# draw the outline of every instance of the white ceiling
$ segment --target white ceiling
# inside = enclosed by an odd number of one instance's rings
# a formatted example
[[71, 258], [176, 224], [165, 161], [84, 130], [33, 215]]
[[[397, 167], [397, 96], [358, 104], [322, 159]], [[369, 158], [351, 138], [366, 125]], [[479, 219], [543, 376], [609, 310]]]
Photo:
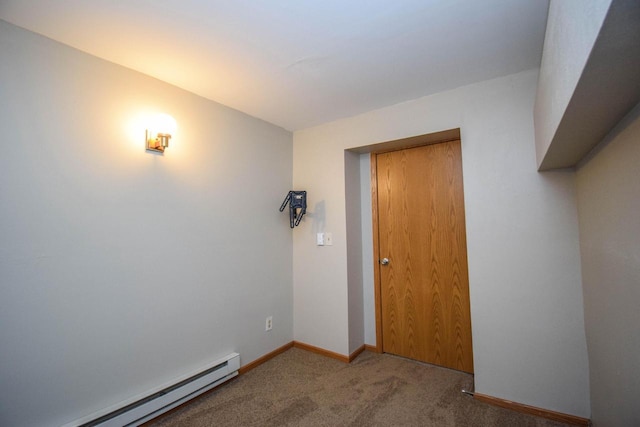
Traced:
[[539, 66], [549, 0], [128, 0], [0, 0], [0, 18], [102, 58], [139, 71], [290, 130], [297, 130], [441, 91]]

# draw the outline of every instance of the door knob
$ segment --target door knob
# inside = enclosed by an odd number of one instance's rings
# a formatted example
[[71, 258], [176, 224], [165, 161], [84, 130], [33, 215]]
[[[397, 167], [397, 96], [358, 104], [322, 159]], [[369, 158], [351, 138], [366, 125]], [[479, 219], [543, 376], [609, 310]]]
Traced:
[[387, 265], [389, 264], [389, 260], [388, 258], [384, 258], [380, 260], [380, 263], [383, 265]]

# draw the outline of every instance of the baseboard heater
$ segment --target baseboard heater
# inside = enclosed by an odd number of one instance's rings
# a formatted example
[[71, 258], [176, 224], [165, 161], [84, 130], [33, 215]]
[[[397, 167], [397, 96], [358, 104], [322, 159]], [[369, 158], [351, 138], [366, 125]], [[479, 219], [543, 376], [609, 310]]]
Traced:
[[238, 375], [240, 360], [239, 354], [233, 353], [212, 363], [196, 371], [142, 394], [67, 424], [62, 427], [90, 427], [94, 426], [109, 427], [138, 426], [164, 413]]

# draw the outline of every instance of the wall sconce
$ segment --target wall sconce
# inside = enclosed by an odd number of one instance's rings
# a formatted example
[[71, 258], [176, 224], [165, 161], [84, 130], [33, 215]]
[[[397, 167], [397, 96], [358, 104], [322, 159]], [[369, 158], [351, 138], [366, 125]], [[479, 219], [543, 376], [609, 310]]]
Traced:
[[170, 134], [162, 133], [157, 133], [155, 137], [153, 135], [149, 130], [146, 130], [146, 137], [145, 135], [146, 143], [146, 151], [164, 152], [165, 148], [169, 147], [169, 140], [172, 136]]
[[171, 133], [173, 133], [176, 127], [176, 123], [172, 116], [165, 114], [159, 114], [155, 119], [150, 129], [147, 129], [145, 133], [146, 149], [147, 151], [164, 153], [165, 149], [169, 146], [169, 141], [171, 137]]

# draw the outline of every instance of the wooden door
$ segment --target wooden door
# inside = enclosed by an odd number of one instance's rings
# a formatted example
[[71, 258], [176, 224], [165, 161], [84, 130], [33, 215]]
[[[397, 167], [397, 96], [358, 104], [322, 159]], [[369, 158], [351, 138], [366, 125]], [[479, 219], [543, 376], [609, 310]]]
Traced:
[[380, 304], [382, 331], [382, 351], [467, 372], [473, 372], [473, 367], [464, 206], [460, 141], [450, 141], [376, 155], [378, 235], [378, 251], [381, 261], [386, 258], [388, 262], [379, 262]]

